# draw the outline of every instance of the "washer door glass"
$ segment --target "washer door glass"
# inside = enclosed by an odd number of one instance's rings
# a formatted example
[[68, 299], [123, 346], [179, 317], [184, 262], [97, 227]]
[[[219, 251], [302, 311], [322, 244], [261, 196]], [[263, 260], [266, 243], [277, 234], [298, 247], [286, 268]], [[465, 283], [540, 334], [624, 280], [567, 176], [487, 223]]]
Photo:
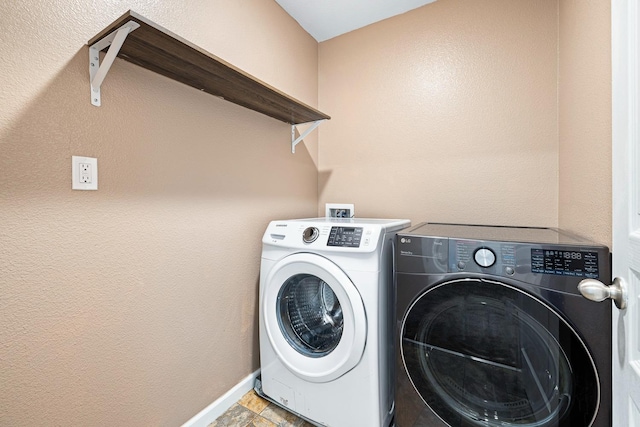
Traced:
[[599, 400], [599, 383], [595, 366], [584, 344], [572, 328], [551, 308], [532, 296], [504, 283], [475, 279], [464, 279], [444, 283], [427, 291], [411, 306], [403, 322], [401, 348], [404, 367], [414, 387], [428, 406], [444, 421], [451, 426], [542, 426], [547, 427], [563, 425], [590, 426], [596, 414]]
[[261, 287], [261, 319], [271, 347], [281, 363], [295, 375], [309, 382], [324, 382], [333, 381], [351, 370], [359, 363], [365, 351], [367, 332], [367, 318], [363, 301], [358, 289], [343, 270], [327, 258], [315, 254], [297, 253], [283, 258], [272, 267]]
[[308, 274], [296, 274], [287, 280], [279, 292], [277, 306], [280, 329], [291, 345], [301, 354], [313, 357], [321, 357], [327, 355], [336, 348], [341, 339], [344, 323], [342, 308], [337, 296], [328, 284], [319, 277]]

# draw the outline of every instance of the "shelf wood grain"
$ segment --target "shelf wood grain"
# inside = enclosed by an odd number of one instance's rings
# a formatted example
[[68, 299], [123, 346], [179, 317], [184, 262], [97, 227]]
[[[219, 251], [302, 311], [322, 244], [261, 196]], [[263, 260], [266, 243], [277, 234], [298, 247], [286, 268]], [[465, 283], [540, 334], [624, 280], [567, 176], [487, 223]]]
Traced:
[[141, 26], [129, 34], [117, 56], [125, 60], [172, 79], [239, 105], [293, 125], [331, 118], [327, 115], [289, 96], [248, 74], [210, 53], [198, 47], [132, 11], [128, 11], [88, 42], [90, 46], [131, 20], [136, 22]]

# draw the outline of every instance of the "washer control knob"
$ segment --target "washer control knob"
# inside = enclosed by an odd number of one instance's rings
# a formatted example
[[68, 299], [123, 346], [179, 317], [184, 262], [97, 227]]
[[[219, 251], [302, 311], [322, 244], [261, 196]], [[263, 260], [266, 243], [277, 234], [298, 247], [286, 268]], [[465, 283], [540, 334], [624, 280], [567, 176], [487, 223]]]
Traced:
[[303, 232], [303, 241], [306, 243], [311, 243], [313, 242], [318, 238], [319, 234], [319, 230], [315, 227], [307, 227]]
[[461, 261], [460, 260], [457, 264], [457, 268], [460, 270], [464, 270], [465, 266], [465, 263]]
[[487, 248], [479, 248], [474, 254], [474, 259], [477, 264], [482, 267], [485, 268], [491, 267], [496, 261], [496, 257], [493, 251]]

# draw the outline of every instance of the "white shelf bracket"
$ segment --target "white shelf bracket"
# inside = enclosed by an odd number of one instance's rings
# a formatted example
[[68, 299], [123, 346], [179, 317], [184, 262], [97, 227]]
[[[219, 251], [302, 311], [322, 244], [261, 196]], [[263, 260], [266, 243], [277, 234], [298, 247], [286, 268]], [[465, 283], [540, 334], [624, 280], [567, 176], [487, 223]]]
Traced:
[[295, 153], [295, 148], [297, 144], [301, 142], [304, 138], [319, 126], [325, 120], [317, 120], [297, 138], [295, 138], [296, 125], [291, 125], [291, 132], [292, 138], [291, 147], [292, 153]]
[[[101, 106], [100, 88], [106, 76], [125, 40], [128, 34], [141, 26], [136, 21], [129, 21], [89, 47], [90, 80], [91, 102], [94, 106]], [[99, 58], [99, 52], [109, 46], [109, 48], [101, 64]]]

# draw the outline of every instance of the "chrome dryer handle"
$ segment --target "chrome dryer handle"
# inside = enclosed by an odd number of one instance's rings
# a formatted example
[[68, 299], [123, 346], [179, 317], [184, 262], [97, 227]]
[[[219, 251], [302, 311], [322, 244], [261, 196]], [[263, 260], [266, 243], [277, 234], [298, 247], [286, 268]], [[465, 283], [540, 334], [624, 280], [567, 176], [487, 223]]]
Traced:
[[627, 305], [627, 298], [626, 285], [621, 278], [616, 277], [611, 285], [608, 286], [596, 279], [583, 279], [578, 285], [579, 292], [586, 298], [596, 302], [600, 302], [609, 299], [613, 300], [617, 308], [621, 309], [625, 309]]

